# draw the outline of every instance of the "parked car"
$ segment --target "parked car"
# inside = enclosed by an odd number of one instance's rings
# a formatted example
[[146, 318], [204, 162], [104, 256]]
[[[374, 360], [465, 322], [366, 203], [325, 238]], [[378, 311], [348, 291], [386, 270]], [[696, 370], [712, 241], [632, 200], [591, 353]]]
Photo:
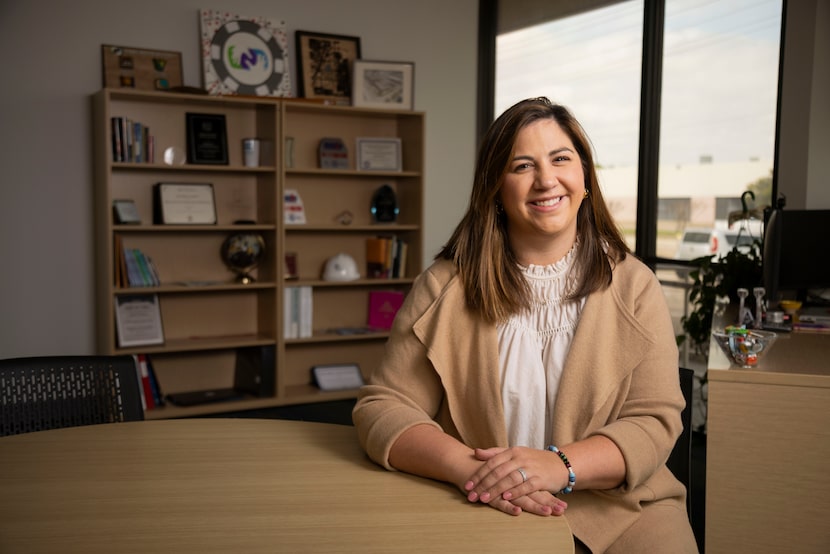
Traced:
[[724, 255], [737, 246], [751, 245], [758, 238], [750, 233], [745, 231], [717, 229], [711, 228], [686, 228], [679, 244], [675, 259], [682, 260], [690, 260], [700, 257], [716, 255]]
[[[680, 260], [690, 260], [701, 257], [710, 256], [724, 256], [736, 246], [750, 246], [755, 240], [759, 240], [762, 236], [745, 231], [715, 228], [690, 227], [685, 230], [676, 252], [675, 259]], [[678, 276], [685, 277], [690, 269], [677, 270]]]

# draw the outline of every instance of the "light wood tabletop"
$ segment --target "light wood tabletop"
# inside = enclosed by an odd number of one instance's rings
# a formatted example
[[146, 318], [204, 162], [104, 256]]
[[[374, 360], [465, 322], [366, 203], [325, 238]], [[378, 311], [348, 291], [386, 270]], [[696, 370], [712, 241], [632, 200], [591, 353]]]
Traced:
[[299, 552], [477, 552], [573, 552], [573, 539], [565, 517], [509, 516], [487, 506], [470, 503], [450, 485], [402, 473], [386, 471], [370, 461], [359, 446], [353, 426], [279, 420], [209, 418], [134, 422], [59, 429], [0, 438], [0, 552], [7, 554], [21, 552], [221, 552], [226, 553]]

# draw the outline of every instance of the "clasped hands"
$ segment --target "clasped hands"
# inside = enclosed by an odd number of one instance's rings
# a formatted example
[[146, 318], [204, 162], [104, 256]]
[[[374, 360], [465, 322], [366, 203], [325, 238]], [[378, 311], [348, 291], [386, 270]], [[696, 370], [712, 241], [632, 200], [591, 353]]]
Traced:
[[469, 501], [486, 503], [512, 515], [518, 515], [524, 511], [544, 516], [564, 514], [568, 504], [549, 491], [562, 489], [557, 479], [561, 480], [554, 468], [558, 468], [550, 454], [544, 451], [525, 447], [496, 447], [485, 449], [474, 449], [476, 459], [484, 462], [463, 486]]

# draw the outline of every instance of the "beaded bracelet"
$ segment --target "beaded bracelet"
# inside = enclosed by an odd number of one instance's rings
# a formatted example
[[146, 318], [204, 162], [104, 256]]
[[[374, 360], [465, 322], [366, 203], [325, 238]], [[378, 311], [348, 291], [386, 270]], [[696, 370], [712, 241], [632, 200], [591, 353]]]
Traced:
[[563, 494], [567, 494], [572, 492], [576, 482], [576, 476], [570, 463], [568, 459], [564, 453], [560, 451], [557, 447], [553, 445], [548, 445], [547, 450], [551, 451], [557, 454], [563, 462], [567, 469], [569, 474], [569, 478], [568, 485], [559, 492]]

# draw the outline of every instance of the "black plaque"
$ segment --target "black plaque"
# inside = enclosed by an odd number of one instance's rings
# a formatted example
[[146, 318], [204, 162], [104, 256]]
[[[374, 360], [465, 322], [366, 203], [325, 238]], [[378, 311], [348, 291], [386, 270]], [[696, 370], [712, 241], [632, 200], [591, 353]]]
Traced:
[[187, 142], [187, 162], [191, 164], [205, 164], [228, 165], [228, 153], [225, 115], [219, 114], [208, 114], [186, 113]]

